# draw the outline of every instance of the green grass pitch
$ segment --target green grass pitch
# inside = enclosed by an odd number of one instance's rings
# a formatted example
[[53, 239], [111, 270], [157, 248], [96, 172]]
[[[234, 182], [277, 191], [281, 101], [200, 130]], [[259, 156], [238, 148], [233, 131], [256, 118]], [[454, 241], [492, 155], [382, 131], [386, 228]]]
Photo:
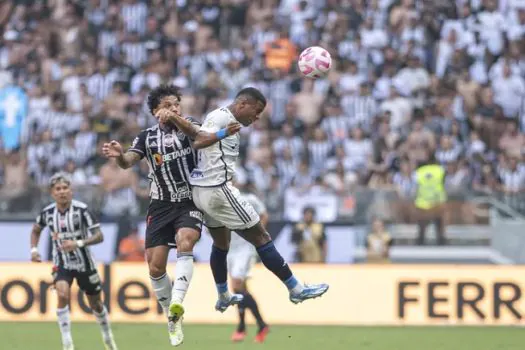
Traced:
[[[501, 327], [487, 328], [479, 327], [342, 327], [298, 326], [273, 326], [265, 344], [254, 344], [252, 340], [255, 330], [253, 326], [249, 328], [249, 332], [246, 342], [239, 344], [232, 344], [229, 339], [233, 326], [217, 325], [185, 325], [185, 343], [178, 349], [199, 350], [253, 349], [290, 350], [521, 350], [525, 349], [525, 328]], [[55, 323], [0, 323], [0, 349], [19, 350], [57, 350], [61, 348], [58, 327]], [[120, 350], [172, 349], [168, 343], [166, 328], [160, 324], [114, 324], [113, 329]], [[86, 350], [103, 349], [98, 325], [91, 323], [73, 323], [73, 335], [77, 350]]]

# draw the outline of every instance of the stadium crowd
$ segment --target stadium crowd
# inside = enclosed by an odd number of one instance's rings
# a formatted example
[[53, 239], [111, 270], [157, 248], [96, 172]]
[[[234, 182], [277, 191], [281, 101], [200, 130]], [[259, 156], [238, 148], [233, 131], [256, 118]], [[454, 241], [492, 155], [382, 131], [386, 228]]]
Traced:
[[[274, 213], [282, 210], [284, 188], [302, 193], [331, 192], [345, 199], [364, 186], [373, 189], [395, 189], [401, 197], [410, 197], [414, 184], [411, 175], [418, 163], [433, 157], [447, 168], [446, 186], [450, 196], [464, 196], [466, 190], [488, 194], [519, 193], [525, 189], [525, 169], [523, 165], [525, 100], [525, 1], [521, 0], [280, 0], [10, 0], [0, 3], [0, 87], [7, 89], [17, 86], [24, 91], [7, 101], [0, 92], [2, 119], [2, 210], [20, 210], [56, 169], [66, 169], [83, 195], [99, 203], [103, 214], [109, 217], [141, 211], [148, 193], [147, 164], [132, 170], [122, 170], [101, 156], [101, 144], [110, 138], [130, 142], [140, 129], [155, 123], [145, 107], [145, 97], [150, 89], [162, 83], [173, 83], [183, 90], [183, 112], [199, 120], [214, 107], [227, 104], [239, 89], [248, 85], [260, 88], [270, 101], [262, 119], [251, 129], [243, 130], [242, 161], [238, 170], [238, 182], [252, 185]], [[314, 81], [301, 78], [295, 63], [299, 52], [312, 44], [326, 48], [333, 57], [333, 68], [327, 78]], [[28, 109], [22, 108], [27, 95]]]

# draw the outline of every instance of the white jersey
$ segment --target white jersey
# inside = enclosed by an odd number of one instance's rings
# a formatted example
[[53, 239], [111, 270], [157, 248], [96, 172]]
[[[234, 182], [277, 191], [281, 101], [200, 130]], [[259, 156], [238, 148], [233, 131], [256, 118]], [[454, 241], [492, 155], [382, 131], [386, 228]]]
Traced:
[[[215, 187], [220, 186], [232, 180], [236, 162], [239, 156], [239, 150], [240, 136], [239, 133], [228, 137], [208, 147], [198, 151], [198, 160], [196, 168], [192, 172], [190, 182], [192, 186], [203, 187]], [[215, 133], [229, 124], [237, 121], [227, 107], [214, 110], [207, 115], [200, 130], [211, 133]]]
[[[236, 232], [232, 231], [231, 235], [230, 248], [230, 252], [233, 252], [243, 250], [251, 251], [252, 249], [255, 254], [255, 249], [252, 244], [247, 241], [237, 234]], [[266, 206], [258, 197], [253, 194], [249, 193], [241, 193], [241, 199], [246, 201], [252, 205], [256, 212], [260, 215], [266, 213]]]

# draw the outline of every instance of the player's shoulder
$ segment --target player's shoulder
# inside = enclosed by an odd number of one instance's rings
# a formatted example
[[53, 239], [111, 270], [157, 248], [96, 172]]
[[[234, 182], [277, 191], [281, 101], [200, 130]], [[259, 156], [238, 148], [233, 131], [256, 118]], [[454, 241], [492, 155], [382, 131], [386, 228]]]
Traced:
[[72, 200], [72, 204], [71, 204], [73, 208], [81, 209], [84, 210], [88, 209], [88, 205], [85, 203], [81, 201], [77, 200]]
[[206, 120], [211, 119], [217, 119], [226, 118], [228, 119], [232, 117], [232, 115], [230, 111], [225, 107], [220, 107], [222, 108], [218, 108], [208, 113], [206, 117]]
[[41, 211], [41, 213], [42, 213], [52, 210], [56, 207], [56, 202], [52, 202], [54, 203], [51, 203], [44, 207]]

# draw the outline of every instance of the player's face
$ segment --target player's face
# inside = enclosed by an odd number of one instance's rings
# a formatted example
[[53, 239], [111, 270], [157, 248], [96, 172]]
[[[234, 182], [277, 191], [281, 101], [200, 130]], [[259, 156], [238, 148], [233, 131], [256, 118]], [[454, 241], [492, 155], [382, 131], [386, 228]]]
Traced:
[[177, 114], [179, 116], [181, 116], [181, 108], [179, 99], [175, 96], [174, 95], [170, 95], [162, 98], [160, 102], [155, 111], [165, 108], [170, 110]]
[[64, 205], [72, 201], [72, 191], [71, 187], [69, 183], [62, 181], [60, 181], [53, 185], [51, 189], [51, 195], [54, 200], [59, 204]]
[[254, 101], [242, 101], [239, 106], [238, 110], [238, 118], [239, 122], [245, 126], [248, 126], [258, 120], [265, 107], [262, 102], [258, 101], [252, 102]]

